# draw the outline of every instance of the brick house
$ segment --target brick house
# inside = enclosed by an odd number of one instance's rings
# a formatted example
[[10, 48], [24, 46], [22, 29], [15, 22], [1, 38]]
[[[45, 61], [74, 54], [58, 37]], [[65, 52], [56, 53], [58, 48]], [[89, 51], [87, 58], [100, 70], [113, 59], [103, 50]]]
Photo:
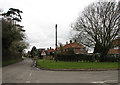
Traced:
[[108, 53], [109, 54], [120, 54], [120, 46], [116, 46], [118, 47], [111, 48]]
[[113, 42], [113, 46], [108, 52], [108, 54], [120, 54], [120, 37]]
[[76, 54], [87, 53], [86, 47], [85, 47], [82, 45], [76, 42], [76, 39], [75, 42], [71, 42], [73, 41], [71, 39], [69, 45], [67, 41], [66, 43], [67, 44], [63, 46], [63, 54], [69, 53], [67, 52], [69, 51], [74, 54]]
[[113, 47], [109, 50], [108, 54], [120, 54], [120, 38], [119, 38], [113, 42]]
[[49, 55], [53, 55], [55, 53], [55, 49], [54, 49], [50, 47], [50, 48], [51, 49], [47, 48], [47, 54]]

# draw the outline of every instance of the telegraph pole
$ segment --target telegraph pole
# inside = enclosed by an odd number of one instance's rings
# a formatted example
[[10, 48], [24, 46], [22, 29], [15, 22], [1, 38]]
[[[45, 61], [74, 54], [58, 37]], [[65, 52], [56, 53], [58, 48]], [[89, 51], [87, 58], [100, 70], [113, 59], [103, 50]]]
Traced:
[[55, 59], [57, 63], [57, 24], [55, 25], [56, 35], [56, 42], [55, 47], [56, 45], [56, 50], [55, 54], [55, 56], [56, 54]]

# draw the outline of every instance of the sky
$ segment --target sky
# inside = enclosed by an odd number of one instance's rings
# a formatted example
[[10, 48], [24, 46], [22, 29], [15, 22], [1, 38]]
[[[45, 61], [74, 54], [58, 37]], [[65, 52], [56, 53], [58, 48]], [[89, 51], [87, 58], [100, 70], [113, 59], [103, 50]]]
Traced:
[[70, 31], [72, 30], [71, 25], [71, 24], [75, 22], [77, 18], [84, 9], [86, 7], [91, 3], [99, 0], [0, 0], [0, 9], [4, 10], [2, 11], [4, 12], [8, 11], [9, 8], [16, 8], [21, 10], [24, 12], [20, 15], [22, 16], [22, 20], [21, 25], [23, 25], [26, 31], [25, 36], [26, 34], [26, 40], [30, 45], [27, 50], [32, 50], [30, 49], [34, 46], [36, 46], [36, 48], [48, 48], [50, 47], [55, 48], [55, 24], [59, 25], [58, 26], [58, 43], [60, 42], [64, 44], [65, 44], [67, 40], [69, 42], [71, 36]]

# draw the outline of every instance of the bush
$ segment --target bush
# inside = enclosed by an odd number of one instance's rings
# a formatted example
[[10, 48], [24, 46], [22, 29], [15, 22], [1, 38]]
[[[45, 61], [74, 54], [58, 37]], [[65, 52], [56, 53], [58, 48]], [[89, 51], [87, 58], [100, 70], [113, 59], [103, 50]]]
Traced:
[[[64, 54], [58, 54], [57, 57], [59, 61], [74, 61], [79, 62], [77, 61], [91, 62], [96, 62], [94, 61], [99, 62], [100, 60], [100, 54], [68, 54], [62, 55]], [[120, 55], [108, 55], [105, 57], [105, 61], [108, 62], [118, 62], [119, 58], [120, 60]]]
[[105, 57], [105, 61], [110, 62], [118, 62], [120, 58], [120, 55], [118, 54], [110, 54]]

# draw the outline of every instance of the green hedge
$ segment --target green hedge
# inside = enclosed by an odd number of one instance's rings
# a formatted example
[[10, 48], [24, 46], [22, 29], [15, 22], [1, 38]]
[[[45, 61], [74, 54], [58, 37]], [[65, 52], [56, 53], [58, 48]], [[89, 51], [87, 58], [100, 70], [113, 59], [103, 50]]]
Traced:
[[6, 66], [12, 64], [22, 61], [22, 58], [18, 58], [20, 59], [12, 60], [2, 61], [2, 66]]
[[[94, 61], [99, 62], [100, 60], [100, 54], [70, 54], [72, 55], [68, 54], [64, 55], [62, 54], [58, 54], [57, 57], [58, 60], [61, 61], [74, 61], [79, 62], [77, 61], [91, 62], [96, 62]], [[119, 58], [120, 60], [120, 55], [108, 55], [105, 57], [105, 61], [108, 62], [118, 62]]]

